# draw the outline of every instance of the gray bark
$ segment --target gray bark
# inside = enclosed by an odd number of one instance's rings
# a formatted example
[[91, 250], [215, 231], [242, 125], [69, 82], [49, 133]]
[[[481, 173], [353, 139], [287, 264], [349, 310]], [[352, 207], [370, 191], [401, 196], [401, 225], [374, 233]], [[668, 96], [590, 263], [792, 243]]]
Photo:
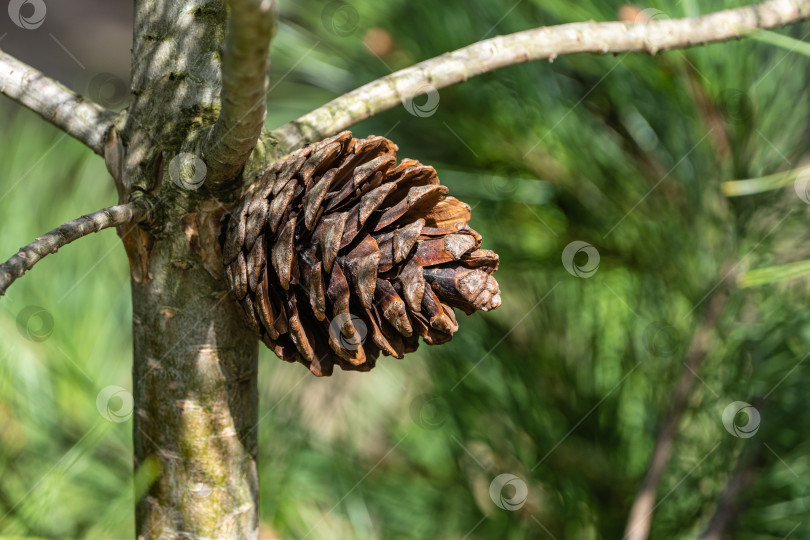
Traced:
[[230, 11], [226, 45], [224, 51], [221, 101], [222, 105], [218, 119], [206, 140], [203, 152], [208, 168], [208, 186], [218, 188], [223, 184], [227, 186], [246, 163], [263, 129], [266, 113], [266, 95], [268, 86], [269, 46], [275, 31], [275, 19], [277, 8], [274, 0], [228, 0]]
[[180, 234], [170, 234], [155, 243], [150, 258], [151, 279], [147, 282], [132, 282], [134, 349], [133, 384], [135, 406], [133, 438], [136, 470], [148, 460], [159, 465], [159, 478], [137, 505], [136, 526], [139, 539], [209, 538], [214, 539], [258, 539], [257, 421], [258, 417], [257, 360], [257, 341], [242, 322], [223, 283], [209, 274], [189, 245], [180, 229]]
[[133, 372], [135, 468], [158, 465], [159, 477], [136, 507], [136, 526], [139, 539], [207, 538], [228, 539], [258, 538], [257, 415], [257, 341], [244, 324], [221, 276], [221, 264], [217, 245], [218, 225], [227, 205], [238, 194], [239, 180], [231, 191], [214, 196], [207, 186], [176, 177], [190, 172], [172, 162], [179, 157], [202, 163], [194, 150], [219, 115], [221, 61], [227, 10], [222, 2], [173, 3], [154, 0], [136, 0], [132, 68], [132, 100], [126, 116], [119, 124], [118, 140], [108, 145], [107, 163], [118, 183], [122, 203], [143, 196], [153, 199], [158, 210], [152, 224], [126, 243], [132, 271], [134, 356]]

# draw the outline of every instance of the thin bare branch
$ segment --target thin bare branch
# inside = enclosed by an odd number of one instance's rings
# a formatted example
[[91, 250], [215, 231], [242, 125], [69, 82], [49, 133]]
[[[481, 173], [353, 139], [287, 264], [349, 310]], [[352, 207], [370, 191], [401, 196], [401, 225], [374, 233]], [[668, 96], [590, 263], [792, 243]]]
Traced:
[[[708, 354], [710, 337], [725, 307], [728, 296], [727, 286], [723, 286], [713, 295], [701, 324], [694, 333], [690, 342], [683, 371], [671, 397], [669, 411], [657, 438], [648, 470], [641, 487], [632, 505], [625, 531], [624, 540], [646, 540], [649, 534], [659, 484], [671, 455], [679, 422], [686, 408], [698, 375], [696, 374]], [[726, 283], [732, 282], [726, 278]]]
[[743, 453], [740, 457], [740, 462], [736, 470], [728, 480], [719, 499], [715, 514], [712, 517], [706, 529], [700, 537], [700, 540], [722, 540], [730, 537], [729, 534], [737, 524], [739, 516], [743, 509], [744, 505], [743, 497], [747, 489], [755, 479], [758, 473], [759, 464], [757, 460], [760, 447], [755, 447], [755, 456], [749, 456]]
[[634, 51], [646, 51], [652, 54], [662, 51], [739, 38], [754, 30], [773, 28], [810, 18], [810, 0], [770, 0], [756, 5], [723, 11], [699, 17], [631, 23], [619, 22], [585, 22], [538, 28], [485, 40], [412, 66], [372, 82], [344, 95], [276, 130], [275, 134], [288, 151], [308, 142], [312, 142], [346, 129], [354, 124], [430, 91], [465, 81], [472, 77], [510, 65], [539, 60], [553, 60], [559, 56], [580, 53], [618, 53]]
[[23, 105], [86, 145], [99, 155], [103, 155], [105, 137], [114, 124], [117, 114], [77, 94], [33, 68], [0, 50], [0, 93]]
[[266, 115], [266, 95], [268, 86], [269, 46], [275, 32], [277, 7], [275, 0], [229, 0], [229, 20], [222, 65], [221, 111], [216, 123], [205, 142], [203, 152], [208, 169], [207, 186], [217, 188], [234, 181], [250, 155], [260, 136]]
[[6, 262], [0, 265], [0, 296], [4, 295], [10, 285], [43, 258], [48, 255], [57, 252], [59, 248], [90, 234], [112, 227], [138, 223], [147, 219], [149, 215], [148, 205], [144, 200], [140, 201], [106, 208], [71, 221], [66, 223], [38, 238], [23, 248]]

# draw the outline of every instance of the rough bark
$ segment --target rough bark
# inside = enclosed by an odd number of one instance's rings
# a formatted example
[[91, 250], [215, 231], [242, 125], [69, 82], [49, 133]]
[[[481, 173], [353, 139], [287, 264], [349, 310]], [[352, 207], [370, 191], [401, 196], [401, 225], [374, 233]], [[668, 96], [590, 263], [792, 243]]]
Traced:
[[[220, 93], [220, 60], [226, 24], [225, 4], [201, 0], [185, 3], [136, 0], [131, 104], [119, 128], [120, 139], [107, 145], [107, 164], [117, 181], [122, 202], [145, 195], [157, 202], [154, 221], [126, 244], [132, 271], [134, 357], [133, 371], [135, 468], [156, 463], [161, 474], [136, 507], [136, 528], [139, 539], [211, 538], [235, 539], [258, 538], [257, 435], [257, 341], [243, 323], [221, 277], [221, 261], [216, 249], [223, 204], [217, 201], [204, 182], [189, 185], [177, 179], [183, 168], [175, 165], [178, 158], [200, 159], [194, 150], [218, 116]], [[218, 195], [227, 202], [235, 194]]]
[[230, 14], [222, 65], [222, 77], [221, 108], [219, 116], [205, 143], [204, 157], [208, 167], [208, 185], [213, 188], [234, 182], [251, 153], [263, 129], [266, 113], [266, 95], [268, 86], [269, 46], [275, 30], [276, 4], [274, 0], [228, 0]]
[[257, 422], [258, 418], [257, 359], [257, 342], [242, 322], [224, 284], [208, 273], [180, 229], [180, 235], [171, 233], [155, 242], [150, 259], [151, 280], [141, 283], [132, 282], [134, 351], [133, 392], [135, 406], [133, 439], [136, 469], [151, 458], [159, 464], [160, 475], [147, 494], [137, 503], [136, 526], [139, 539], [213, 538], [220, 539], [258, 539]]

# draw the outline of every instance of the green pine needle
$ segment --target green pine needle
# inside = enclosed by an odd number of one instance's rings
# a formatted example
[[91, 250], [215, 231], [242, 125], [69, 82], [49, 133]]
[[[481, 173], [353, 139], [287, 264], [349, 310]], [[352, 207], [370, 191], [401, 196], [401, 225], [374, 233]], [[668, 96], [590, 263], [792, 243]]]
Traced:
[[777, 46], [785, 49], [791, 52], [796, 52], [810, 57], [810, 43], [799, 40], [773, 31], [762, 30], [751, 33], [749, 37], [755, 40]]
[[782, 282], [810, 275], [810, 260], [806, 260], [784, 265], [757, 269], [741, 274], [738, 278], [738, 285], [742, 288], [754, 287], [773, 283]]
[[810, 180], [810, 166], [808, 166], [752, 179], [726, 181], [721, 184], [721, 190], [724, 196], [729, 197], [743, 196], [757, 194], [766, 192], [796, 184], [797, 180]]

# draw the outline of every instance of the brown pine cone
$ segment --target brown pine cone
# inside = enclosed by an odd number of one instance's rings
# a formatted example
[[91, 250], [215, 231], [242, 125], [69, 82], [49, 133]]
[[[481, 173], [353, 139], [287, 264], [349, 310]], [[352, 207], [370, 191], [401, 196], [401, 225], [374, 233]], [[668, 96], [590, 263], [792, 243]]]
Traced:
[[476, 309], [486, 311], [500, 306], [499, 286], [491, 275], [498, 267], [498, 255], [480, 248], [482, 237], [468, 226], [470, 206], [448, 195], [448, 189], [440, 184], [434, 169], [409, 158], [396, 165], [397, 146], [382, 136], [355, 140], [349, 131], [305, 147], [277, 161], [251, 185], [230, 216], [223, 236], [223, 254], [227, 278], [251, 328], [282, 360], [301, 362], [317, 376], [330, 375], [335, 363], [345, 370], [367, 371], [373, 368], [380, 352], [400, 358], [417, 349], [420, 335], [427, 344], [446, 343], [458, 327], [453, 307], [470, 314]]

